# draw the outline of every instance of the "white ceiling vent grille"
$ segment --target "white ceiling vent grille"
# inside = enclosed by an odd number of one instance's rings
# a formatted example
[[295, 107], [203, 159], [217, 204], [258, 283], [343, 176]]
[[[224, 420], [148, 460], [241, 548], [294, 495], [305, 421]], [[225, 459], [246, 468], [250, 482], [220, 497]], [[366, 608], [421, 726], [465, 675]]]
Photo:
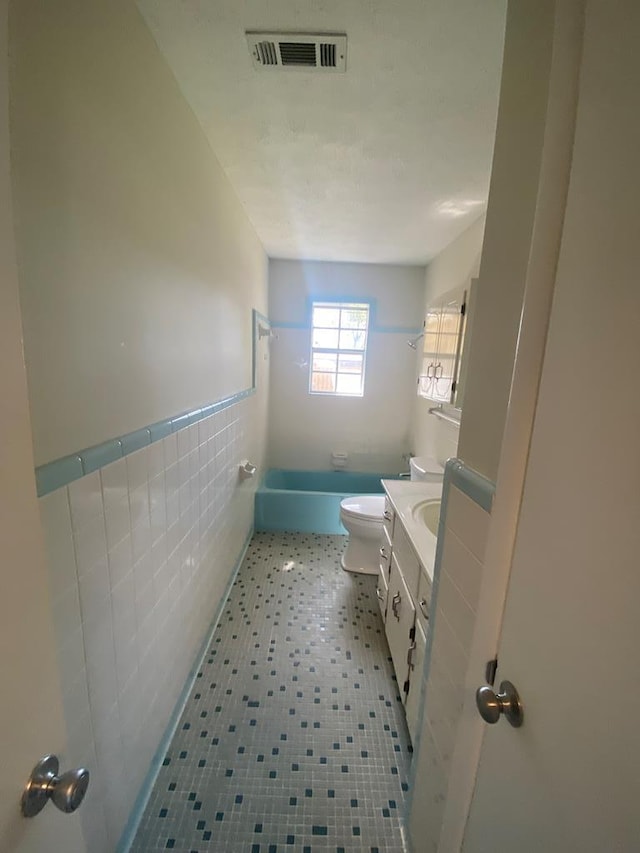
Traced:
[[254, 67], [267, 70], [279, 69], [284, 70], [314, 70], [320, 72], [344, 72], [346, 68], [346, 56], [347, 40], [346, 35], [330, 34], [246, 32], [246, 36]]

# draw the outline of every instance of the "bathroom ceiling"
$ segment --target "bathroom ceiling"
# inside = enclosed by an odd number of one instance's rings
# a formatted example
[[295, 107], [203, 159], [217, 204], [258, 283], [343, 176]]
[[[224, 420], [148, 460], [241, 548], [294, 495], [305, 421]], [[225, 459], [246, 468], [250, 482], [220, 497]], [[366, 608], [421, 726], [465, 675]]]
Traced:
[[[497, 110], [506, 7], [504, 0], [225, 0], [137, 0], [139, 8], [270, 257], [403, 264], [424, 264], [474, 221], [486, 206]], [[254, 69], [244, 31], [347, 33], [347, 73]]]

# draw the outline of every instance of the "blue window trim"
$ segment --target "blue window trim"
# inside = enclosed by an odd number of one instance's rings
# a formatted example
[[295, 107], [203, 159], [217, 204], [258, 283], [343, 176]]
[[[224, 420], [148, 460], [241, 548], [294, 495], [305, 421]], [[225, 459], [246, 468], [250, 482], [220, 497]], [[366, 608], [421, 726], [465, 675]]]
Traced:
[[322, 293], [312, 293], [306, 295], [305, 310], [305, 318], [301, 321], [280, 321], [276, 319], [271, 319], [271, 327], [275, 329], [310, 330], [312, 325], [312, 306], [314, 302], [337, 303], [347, 302], [365, 304], [369, 305], [369, 333], [399, 334], [413, 336], [422, 331], [422, 317], [418, 326], [395, 326], [378, 324], [378, 307], [376, 298], [348, 294], [330, 295]]

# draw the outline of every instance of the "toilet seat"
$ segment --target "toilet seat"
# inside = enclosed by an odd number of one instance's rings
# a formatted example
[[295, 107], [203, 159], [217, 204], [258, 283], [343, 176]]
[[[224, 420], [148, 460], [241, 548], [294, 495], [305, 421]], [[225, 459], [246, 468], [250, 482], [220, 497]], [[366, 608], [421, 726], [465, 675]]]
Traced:
[[341, 511], [345, 516], [357, 519], [375, 522], [381, 522], [383, 519], [383, 514], [385, 506], [385, 499], [384, 495], [365, 495], [349, 497], [342, 500], [340, 505]]

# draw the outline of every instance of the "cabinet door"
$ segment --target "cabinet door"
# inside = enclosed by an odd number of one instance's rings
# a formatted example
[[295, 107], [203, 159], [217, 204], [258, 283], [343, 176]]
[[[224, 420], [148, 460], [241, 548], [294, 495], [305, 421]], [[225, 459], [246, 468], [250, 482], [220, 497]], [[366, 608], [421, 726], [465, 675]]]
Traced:
[[419, 394], [435, 401], [450, 404], [454, 403], [464, 330], [466, 306], [465, 304], [466, 292], [459, 291], [445, 296], [442, 302], [431, 307], [428, 311], [424, 326], [423, 356], [418, 388]]
[[394, 532], [395, 512], [389, 498], [385, 497], [385, 508], [383, 514], [383, 524], [384, 530], [390, 542], [392, 541]]
[[402, 701], [406, 703], [409, 675], [409, 668], [408, 657], [412, 642], [411, 636], [415, 621], [415, 606], [399, 569], [394, 554], [392, 556], [387, 605], [386, 633], [396, 676], [399, 686]]
[[388, 586], [388, 582], [390, 571], [392, 546], [385, 530], [381, 540], [381, 545], [379, 551], [379, 565], [380, 573], [384, 575]]
[[414, 743], [417, 732], [419, 710], [421, 702], [423, 673], [426, 648], [426, 635], [419, 620], [416, 620], [414, 646], [411, 655], [411, 661], [409, 675], [409, 689], [405, 708], [408, 727], [412, 743]]
[[394, 535], [392, 552], [397, 564], [399, 570], [413, 599], [417, 599], [420, 574], [421, 572], [420, 563], [402, 524], [398, 524]]
[[461, 346], [464, 316], [463, 311], [464, 295], [460, 298], [446, 300], [441, 307], [437, 360], [434, 370], [434, 399], [444, 403], [453, 403]]
[[424, 633], [426, 634], [428, 629], [428, 623], [430, 616], [432, 585], [424, 568], [420, 566], [420, 577], [416, 602], [416, 620], [421, 626]]
[[388, 581], [386, 567], [381, 563], [379, 567], [378, 577], [378, 581], [376, 589], [376, 593], [383, 621], [386, 621], [388, 594]]

